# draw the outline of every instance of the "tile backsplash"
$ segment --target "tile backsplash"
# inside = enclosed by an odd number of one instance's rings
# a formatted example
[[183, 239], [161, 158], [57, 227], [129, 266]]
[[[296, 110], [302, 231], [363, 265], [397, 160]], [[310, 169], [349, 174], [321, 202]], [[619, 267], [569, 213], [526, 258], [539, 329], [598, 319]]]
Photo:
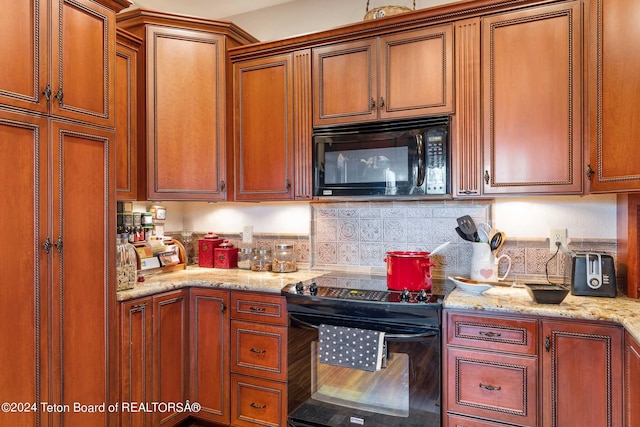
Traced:
[[[457, 218], [463, 215], [470, 215], [476, 223], [484, 222], [493, 226], [493, 200], [477, 200], [473, 201], [437, 201], [431, 202], [401, 201], [387, 201], [316, 203], [310, 203], [311, 215], [310, 235], [255, 233], [253, 247], [273, 249], [277, 243], [293, 243], [300, 268], [310, 268], [334, 270], [351, 270], [364, 273], [386, 274], [385, 254], [390, 251], [431, 251], [443, 242], [450, 241], [450, 245], [439, 255], [433, 257], [436, 264], [432, 271], [435, 276], [461, 275], [468, 276], [471, 256], [471, 245], [456, 234]], [[556, 283], [564, 276], [565, 258], [562, 254], [552, 257], [547, 239], [507, 236], [500, 254], [510, 255], [512, 263], [507, 279], [522, 280], [545, 280], [547, 276]], [[617, 244], [615, 239], [569, 239], [569, 250], [581, 250], [604, 251], [616, 257]], [[216, 233], [221, 237], [240, 247], [244, 246], [240, 234]], [[200, 235], [196, 232], [191, 243], [192, 262], [197, 263], [197, 240]], [[501, 277], [506, 271], [507, 263], [502, 262], [499, 270]], [[181, 239], [178, 232], [174, 237]]]

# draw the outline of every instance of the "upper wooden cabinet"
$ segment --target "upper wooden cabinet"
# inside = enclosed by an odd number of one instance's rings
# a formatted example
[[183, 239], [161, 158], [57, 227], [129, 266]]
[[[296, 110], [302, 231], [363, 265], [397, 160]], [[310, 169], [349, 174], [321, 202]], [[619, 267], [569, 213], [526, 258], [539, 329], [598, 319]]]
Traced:
[[640, 190], [640, 144], [640, 122], [636, 119], [640, 106], [640, 56], [634, 53], [640, 51], [640, 34], [638, 24], [640, 13], [640, 2], [621, 0], [590, 0], [588, 11], [588, 52], [587, 56], [588, 80], [588, 113], [590, 152], [590, 159], [588, 167], [590, 192], [616, 192]]
[[482, 71], [484, 195], [527, 193], [550, 194], [580, 194], [583, 190], [582, 106], [581, 3], [576, 1], [500, 14], [483, 18], [481, 49]]
[[116, 59], [115, 63], [116, 83], [116, 106], [115, 110], [116, 130], [116, 195], [119, 200], [136, 200], [137, 196], [137, 83], [136, 78], [137, 74], [138, 54], [141, 43], [141, 39], [119, 28], [116, 32]]
[[0, 103], [12, 106], [75, 120], [114, 127], [114, 75], [112, 71], [115, 47], [115, 23], [113, 10], [94, 1], [86, 0], [28, 0], [19, 2], [3, 1], [0, 19], [0, 55], [4, 58], [10, 58], [11, 66], [0, 75]]
[[262, 58], [245, 60], [233, 63], [234, 102], [234, 147], [235, 173], [234, 178], [235, 200], [242, 201], [310, 199], [311, 195], [311, 106], [310, 102], [311, 68], [310, 49]]
[[161, 200], [225, 200], [227, 196], [226, 135], [227, 124], [226, 105], [227, 88], [226, 79], [226, 48], [255, 40], [229, 23], [165, 14], [137, 9], [118, 16], [118, 25], [143, 39], [138, 68], [138, 199]]
[[367, 39], [334, 44], [313, 49], [313, 125], [318, 126], [345, 123], [453, 113], [453, 26], [448, 24]]

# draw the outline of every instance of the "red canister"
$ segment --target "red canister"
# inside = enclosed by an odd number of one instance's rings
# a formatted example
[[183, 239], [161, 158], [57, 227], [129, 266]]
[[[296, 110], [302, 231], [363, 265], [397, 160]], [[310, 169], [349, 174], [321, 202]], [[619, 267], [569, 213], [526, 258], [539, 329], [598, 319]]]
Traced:
[[214, 267], [214, 249], [220, 245], [224, 241], [213, 233], [209, 232], [203, 238], [198, 240], [198, 263], [200, 267]]
[[391, 290], [401, 290], [406, 289], [410, 291], [418, 291], [424, 289], [428, 291], [432, 288], [431, 267], [435, 265], [431, 260], [428, 252], [395, 251], [387, 253], [385, 260], [387, 263], [387, 287]]
[[232, 247], [234, 246], [230, 243], [226, 241], [214, 249], [214, 267], [219, 268], [236, 268], [238, 260], [238, 248]]

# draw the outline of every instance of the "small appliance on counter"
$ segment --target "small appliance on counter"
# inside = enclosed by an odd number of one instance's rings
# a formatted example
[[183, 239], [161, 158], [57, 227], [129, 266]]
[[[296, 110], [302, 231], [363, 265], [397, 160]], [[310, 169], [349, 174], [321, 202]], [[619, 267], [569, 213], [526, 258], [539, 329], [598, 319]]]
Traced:
[[200, 267], [207, 267], [214, 268], [214, 249], [219, 246], [223, 243], [223, 239], [211, 232], [209, 232], [202, 238], [198, 240], [198, 263]]
[[567, 253], [566, 261], [571, 260], [571, 269], [565, 261], [565, 272], [571, 272], [571, 294], [578, 296], [616, 297], [617, 293], [617, 287], [614, 261], [612, 256], [603, 252], [574, 252]]

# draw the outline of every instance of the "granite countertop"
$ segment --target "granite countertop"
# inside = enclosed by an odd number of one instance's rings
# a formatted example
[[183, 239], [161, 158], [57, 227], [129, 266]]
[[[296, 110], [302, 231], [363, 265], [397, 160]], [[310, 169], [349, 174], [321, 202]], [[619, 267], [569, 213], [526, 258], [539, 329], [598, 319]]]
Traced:
[[495, 286], [479, 295], [455, 289], [447, 296], [444, 302], [444, 307], [448, 309], [459, 309], [485, 311], [500, 313], [526, 314], [538, 316], [543, 316], [589, 320], [609, 321], [621, 324], [636, 340], [640, 342], [640, 300], [632, 299], [620, 294], [617, 298], [575, 296], [568, 294], [561, 304], [539, 304], [534, 302], [524, 288], [516, 285], [512, 287]]
[[[455, 289], [448, 294], [444, 301], [444, 308], [531, 315], [590, 320], [608, 321], [620, 324], [640, 343], [640, 300], [631, 299], [622, 295], [615, 298], [574, 296], [569, 294], [561, 304], [538, 304], [532, 301], [525, 288], [516, 285], [512, 287], [496, 286], [479, 295]], [[117, 292], [117, 301], [123, 301], [192, 286], [277, 293], [286, 285], [319, 277], [328, 272], [313, 270], [301, 270], [291, 273], [254, 272], [249, 270], [233, 269], [204, 268], [190, 266], [185, 270], [148, 276], [145, 281], [137, 284], [133, 289]]]

